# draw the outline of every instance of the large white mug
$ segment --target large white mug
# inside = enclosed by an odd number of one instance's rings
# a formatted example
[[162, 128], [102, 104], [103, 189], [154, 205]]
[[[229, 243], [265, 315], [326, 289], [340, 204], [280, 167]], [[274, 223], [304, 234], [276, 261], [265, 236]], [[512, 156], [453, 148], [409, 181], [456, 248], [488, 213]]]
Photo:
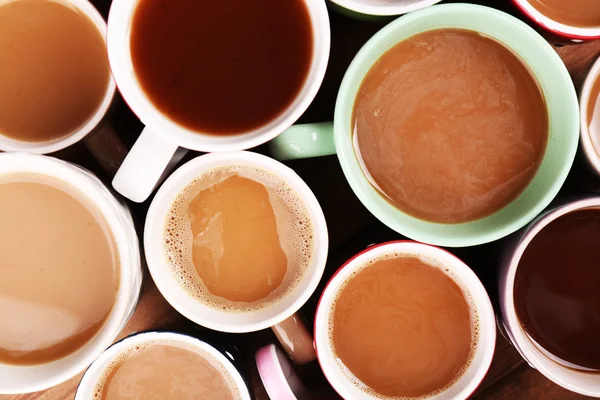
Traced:
[[557, 205], [541, 215], [528, 226], [513, 237], [504, 250], [499, 279], [499, 292], [501, 311], [501, 317], [500, 324], [504, 332], [521, 355], [530, 365], [552, 381], [568, 390], [592, 397], [600, 397], [600, 375], [597, 371], [591, 372], [568, 367], [536, 344], [524, 330], [516, 314], [514, 292], [516, 274], [520, 260], [526, 249], [539, 232], [551, 223], [566, 214], [580, 210], [594, 208], [600, 208], [600, 197], [595, 196], [581, 198]]
[[[279, 162], [266, 156], [250, 152], [226, 152], [206, 154], [193, 159], [176, 170], [164, 183], [157, 192], [148, 211], [144, 232], [144, 245], [147, 263], [153, 279], [165, 299], [182, 315], [199, 325], [218, 331], [234, 333], [251, 332], [272, 327], [285, 348], [296, 362], [303, 363], [310, 361], [314, 356], [311, 337], [295, 314], [314, 292], [320, 281], [325, 267], [328, 251], [328, 234], [324, 214], [315, 196], [303, 180], [291, 169]], [[299, 283], [283, 297], [267, 307], [249, 312], [235, 312], [217, 309], [199, 301], [183, 287], [169, 265], [165, 240], [166, 223], [170, 209], [180, 193], [197, 178], [212, 170], [231, 166], [250, 167], [265, 171], [278, 177], [290, 187], [305, 206], [312, 226], [313, 251], [310, 262]]]
[[[112, 71], [121, 94], [146, 127], [128, 155], [113, 181], [114, 188], [126, 197], [136, 202], [142, 202], [148, 198], [167, 169], [181, 158], [182, 151], [176, 151], [181, 148], [205, 152], [215, 152], [243, 150], [257, 146], [270, 140], [291, 126], [306, 110], [314, 98], [323, 80], [328, 62], [330, 43], [330, 26], [325, 0], [304, 0], [310, 16], [314, 46], [311, 65], [305, 83], [292, 102], [278, 117], [262, 126], [244, 133], [228, 136], [211, 135], [207, 132], [198, 132], [187, 129], [173, 121], [155, 107], [143, 90], [137, 78], [132, 61], [130, 38], [131, 26], [136, 7], [140, 0], [114, 0], [111, 7], [108, 24], [108, 53]], [[196, 40], [213, 40], [211, 38]]]
[[[496, 329], [493, 309], [488, 294], [478, 278], [470, 268], [454, 255], [439, 248], [411, 241], [396, 241], [373, 246], [353, 257], [340, 268], [327, 284], [318, 304], [314, 325], [315, 343], [319, 362], [328, 381], [341, 397], [347, 400], [376, 400], [384, 397], [371, 394], [356, 384], [357, 379], [350, 379], [348, 370], [340, 361], [334, 350], [330, 336], [330, 328], [334, 302], [342, 289], [351, 277], [370, 262], [390, 254], [410, 254], [428, 260], [432, 260], [445, 268], [462, 290], [468, 292], [472, 300], [471, 305], [478, 318], [477, 342], [469, 365], [461, 376], [448, 388], [434, 395], [421, 397], [428, 400], [456, 400], [468, 398], [477, 388], [485, 376], [490, 366], [495, 349]], [[398, 341], [402, 341], [402, 337], [398, 337]]]
[[[93, 116], [82, 126], [65, 137], [44, 142], [31, 142], [15, 140], [4, 135], [0, 131], [0, 151], [26, 152], [41, 154], [52, 153], [63, 149], [79, 141], [84, 138], [94, 130], [106, 116], [113, 101], [116, 89], [115, 83], [111, 75], [103, 99], [100, 105]], [[104, 40], [106, 40], [107, 25], [103, 18], [93, 5], [87, 0], [61, 0], [61, 2], [73, 7], [86, 16], [94, 24]], [[14, 0], [0, 0], [0, 7], [5, 3], [10, 2]]]
[[62, 181], [78, 192], [94, 206], [105, 219], [116, 244], [119, 260], [119, 284], [114, 305], [105, 323], [93, 338], [80, 348], [67, 356], [52, 362], [25, 366], [4, 364], [0, 363], [0, 394], [14, 394], [34, 392], [46, 389], [66, 381], [81, 372], [99, 356], [116, 338], [131, 317], [137, 305], [143, 276], [138, 239], [131, 216], [127, 208], [113, 196], [111, 192], [92, 174], [74, 165], [51, 157], [21, 153], [2, 153], [0, 157], [0, 175], [16, 173], [30, 173], [50, 177]]

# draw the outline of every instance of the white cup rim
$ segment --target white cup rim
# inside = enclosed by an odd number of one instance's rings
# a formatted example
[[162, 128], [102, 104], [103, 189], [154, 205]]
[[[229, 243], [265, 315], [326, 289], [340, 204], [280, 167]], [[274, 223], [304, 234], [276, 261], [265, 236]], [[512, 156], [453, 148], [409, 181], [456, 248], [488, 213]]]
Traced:
[[202, 152], [235, 151], [255, 147], [272, 139], [289, 127], [304, 113], [315, 97], [324, 78], [328, 62], [330, 47], [330, 26], [325, 0], [304, 0], [311, 18], [313, 33], [313, 54], [310, 68], [303, 86], [292, 103], [277, 117], [261, 127], [248, 132], [236, 135], [218, 136], [192, 131], [176, 123], [157, 109], [145, 94], [135, 74], [131, 57], [129, 40], [132, 20], [138, 0], [113, 0], [108, 20], [108, 55], [112, 71], [118, 87], [129, 107], [150, 130], [182, 147]]
[[594, 85], [597, 81], [600, 82], [600, 57], [598, 57], [592, 66], [584, 81], [580, 96], [580, 113], [581, 139], [582, 149], [586, 158], [589, 162], [592, 168], [595, 170], [596, 174], [600, 175], [600, 155], [598, 151], [595, 147], [592, 142], [587, 119], [591, 92]]
[[528, 0], [513, 0], [518, 8], [531, 19], [546, 29], [560, 36], [568, 38], [576, 41], [587, 40], [600, 39], [600, 26], [591, 28], [589, 27], [579, 27], [563, 24], [550, 18], [543, 14], [530, 4]]
[[[147, 262], [151, 275], [159, 290], [168, 302], [181, 314], [197, 324], [217, 331], [235, 333], [252, 332], [268, 328], [281, 322], [296, 312], [306, 302], [316, 289], [324, 272], [328, 250], [328, 234], [324, 214], [315, 196], [303, 180], [292, 170], [283, 164], [266, 156], [250, 152], [234, 152], [212, 153], [200, 156], [186, 163], [171, 175], [160, 188], [151, 204], [147, 215], [144, 233], [144, 242]], [[246, 313], [234, 313], [215, 309], [201, 303], [180, 286], [167, 265], [164, 244], [164, 228], [167, 213], [176, 197], [193, 179], [212, 169], [235, 165], [250, 166], [260, 168], [279, 177], [289, 185], [303, 202], [311, 218], [313, 233], [314, 250], [311, 264], [299, 284], [284, 297], [263, 309]]]
[[[348, 378], [341, 378], [340, 366], [333, 361], [333, 352], [329, 342], [328, 321], [332, 303], [340, 287], [346, 282], [346, 278], [355, 270], [363, 267], [368, 261], [386, 254], [395, 253], [403, 253], [422, 254], [434, 259], [449, 268], [461, 281], [461, 286], [469, 291], [477, 308], [477, 312], [479, 320], [479, 338], [477, 347], [471, 363], [462, 376], [451, 386], [443, 392], [428, 398], [432, 400], [447, 399], [450, 391], [462, 384], [463, 388], [452, 393], [453, 398], [467, 399], [479, 386], [490, 368], [496, 346], [496, 325], [494, 311], [487, 292], [474, 272], [456, 256], [442, 248], [408, 240], [398, 240], [372, 246], [354, 256], [341, 266], [328, 282], [319, 300], [315, 317], [314, 330], [315, 347], [320, 365], [327, 380], [342, 398], [350, 400], [366, 399], [378, 399], [355, 387]], [[467, 382], [466, 376], [471, 377]]]
[[209, 343], [195, 337], [184, 334], [164, 331], [148, 331], [130, 335], [118, 341], [105, 350], [89, 367], [82, 376], [73, 400], [91, 400], [90, 392], [93, 392], [100, 378], [102, 377], [106, 367], [119, 355], [137, 345], [155, 341], [163, 341], [178, 342], [196, 347], [214, 357], [228, 372], [236, 385], [242, 397], [242, 400], [250, 400], [251, 398], [248, 388], [241, 374], [229, 359]]
[[[572, 212], [588, 208], [600, 208], [600, 196], [590, 196], [570, 202], [541, 215], [529, 226], [519, 241], [510, 257], [506, 274], [506, 283], [503, 287], [503, 317], [505, 326], [512, 342], [527, 362], [550, 380], [571, 391], [587, 396], [600, 397], [600, 377], [597, 373], [591, 374], [562, 366], [545, 355], [528, 337], [518, 320], [515, 309], [514, 292], [515, 277], [519, 262], [524, 252], [533, 239], [541, 230], [560, 217]], [[586, 389], [573, 382], [573, 379], [592, 376], [597, 375], [597, 390]]]
[[[61, 180], [76, 190], [101, 213], [109, 227], [119, 254], [119, 285], [114, 305], [105, 323], [95, 336], [80, 348], [67, 356], [53, 362], [28, 366], [17, 366], [0, 364], [0, 394], [13, 394], [26, 393], [44, 390], [68, 380], [82, 371], [114, 341], [133, 312], [136, 306], [142, 279], [141, 260], [137, 236], [131, 217], [126, 210], [100, 181], [90, 173], [72, 164], [46, 156], [23, 153], [1, 153], [0, 158], [0, 174], [15, 173], [32, 173], [44, 175]], [[27, 373], [32, 378], [26, 378]]]
[[438, 3], [442, 0], [414, 0], [407, 4], [406, 3], [385, 1], [347, 0], [331, 0], [332, 3], [351, 11], [366, 15], [379, 16], [394, 16], [403, 14], [418, 10]]
[[[107, 114], [109, 110], [116, 92], [116, 85], [111, 73], [108, 85], [102, 101], [100, 105], [92, 117], [82, 126], [67, 136], [54, 140], [43, 142], [29, 142], [16, 140], [0, 134], [0, 150], [14, 152], [25, 152], [37, 154], [46, 154], [55, 152], [68, 147], [80, 141], [97, 127]], [[87, 0], [62, 0], [58, 3], [69, 3], [85, 14], [94, 24], [106, 42], [107, 25], [103, 18], [96, 8]]]

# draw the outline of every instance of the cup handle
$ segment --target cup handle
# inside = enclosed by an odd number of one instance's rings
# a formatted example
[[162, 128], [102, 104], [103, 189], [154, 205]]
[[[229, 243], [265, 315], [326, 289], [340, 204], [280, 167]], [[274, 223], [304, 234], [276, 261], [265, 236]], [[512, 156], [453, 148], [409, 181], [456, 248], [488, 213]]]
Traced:
[[165, 176], [181, 159], [188, 150], [179, 147], [174, 143], [153, 132], [147, 128], [144, 129], [118, 170], [112, 182], [114, 189], [125, 197], [135, 202], [140, 203], [146, 200]]
[[293, 314], [291, 317], [272, 327], [272, 329], [282, 346], [291, 359], [298, 365], [302, 365], [312, 361], [317, 358], [313, 342], [313, 338], [300, 318], [298, 314]]
[[333, 122], [324, 122], [322, 123], [300, 124], [291, 127], [269, 142], [270, 151], [273, 157], [281, 161], [316, 157], [336, 154], [333, 130]]

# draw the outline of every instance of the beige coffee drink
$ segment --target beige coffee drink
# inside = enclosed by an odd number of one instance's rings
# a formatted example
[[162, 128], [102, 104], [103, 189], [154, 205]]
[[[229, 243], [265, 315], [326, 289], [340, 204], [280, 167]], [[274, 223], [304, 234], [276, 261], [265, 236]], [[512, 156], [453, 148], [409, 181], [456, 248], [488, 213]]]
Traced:
[[93, 338], [103, 326], [114, 305], [119, 284], [119, 258], [113, 237], [104, 218], [85, 196], [73, 187], [57, 179], [33, 173], [0, 175], [0, 277], [0, 363], [27, 365], [46, 363], [62, 358], [76, 351]]
[[195, 179], [178, 195], [168, 214], [164, 237], [164, 242], [169, 266], [181, 285], [196, 299], [214, 308], [236, 312], [247, 312], [263, 308], [286, 296], [301, 280], [311, 261], [313, 250], [313, 230], [308, 210], [299, 196], [287, 183], [277, 176], [259, 168], [242, 166], [220, 167], [207, 172]]
[[118, 355], [108, 366], [99, 380], [94, 391], [94, 400], [126, 400], [134, 398], [140, 400], [192, 400], [199, 399], [222, 400], [240, 400], [242, 396], [233, 378], [224, 365], [213, 355], [194, 346], [182, 342], [163, 340], [152, 340], [131, 348]]

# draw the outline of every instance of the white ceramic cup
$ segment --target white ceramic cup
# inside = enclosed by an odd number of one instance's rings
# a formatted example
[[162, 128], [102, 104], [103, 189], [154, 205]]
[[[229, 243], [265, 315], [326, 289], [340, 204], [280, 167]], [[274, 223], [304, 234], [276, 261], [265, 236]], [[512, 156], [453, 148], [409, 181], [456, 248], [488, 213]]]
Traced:
[[[581, 150], [588, 163], [592, 168], [596, 175], [600, 176], [600, 137], [592, 138], [589, 128], [588, 114], [590, 106], [593, 107], [597, 105], [590, 104], [590, 99], [591, 91], [595, 83], [600, 80], [600, 57], [598, 57], [590, 69], [585, 78], [580, 93], [580, 102]], [[600, 120], [592, 122], [599, 127], [597, 131], [600, 131]]]
[[97, 387], [106, 373], [109, 366], [121, 355], [138, 346], [154, 342], [169, 342], [176, 345], [179, 343], [187, 348], [191, 347], [197, 349], [202, 352], [208, 353], [223, 368], [233, 384], [238, 391], [242, 400], [251, 400], [250, 392], [248, 387], [241, 374], [228, 357], [232, 357], [225, 351], [221, 351], [204, 341], [187, 335], [170, 332], [145, 332], [132, 335], [116, 343], [105, 351], [90, 367], [85, 373], [76, 392], [74, 400], [92, 400], [97, 398], [95, 395]]
[[543, 14], [530, 4], [529, 0], [513, 0], [516, 6], [528, 17], [540, 26], [553, 33], [564, 38], [569, 39], [573, 41], [592, 40], [600, 38], [600, 25], [597, 27], [581, 27], [566, 25], [550, 18]]
[[[179, 313], [199, 325], [218, 331], [236, 333], [258, 331], [286, 322], [285, 326], [280, 325], [282, 331], [290, 333], [277, 334], [281, 337], [291, 337], [303, 332], [301, 324], [294, 321], [294, 315], [313, 293], [317, 287], [324, 271], [328, 250], [328, 234], [325, 218], [318, 202], [311, 190], [294, 171], [281, 163], [263, 155], [250, 152], [227, 152], [206, 154], [193, 159], [176, 170], [162, 185], [154, 198], [147, 215], [144, 234], [144, 244], [147, 263], [153, 279], [163, 296]], [[268, 307], [250, 312], [230, 312], [214, 308], [200, 302], [178, 283], [167, 262], [164, 234], [168, 213], [177, 196], [196, 178], [209, 171], [226, 166], [249, 166], [266, 171], [278, 177], [294, 190], [307, 209], [313, 229], [313, 252], [310, 264], [299, 283], [287, 295]]]
[[452, 277], [464, 291], [468, 291], [472, 299], [479, 322], [479, 336], [472, 360], [464, 373], [452, 386], [437, 395], [423, 398], [429, 400], [458, 400], [468, 398], [477, 388], [489, 369], [495, 349], [496, 329], [493, 309], [488, 294], [478, 278], [471, 269], [455, 256], [448, 252], [439, 248], [411, 241], [396, 241], [373, 246], [353, 257], [336, 272], [327, 285], [320, 299], [315, 319], [315, 345], [320, 365], [328, 381], [341, 397], [347, 400], [372, 400], [384, 398], [376, 397], [361, 389], [349, 379], [332, 347], [329, 332], [333, 304], [345, 283], [354, 272], [363, 267], [369, 262], [388, 254], [403, 253], [425, 257], [437, 262], [450, 270]]
[[66, 381], [81, 372], [113, 342], [130, 318], [137, 304], [143, 275], [138, 240], [131, 215], [125, 206], [117, 200], [99, 180], [89, 172], [69, 163], [45, 156], [20, 153], [2, 153], [0, 157], [0, 174], [29, 173], [44, 175], [60, 180], [73, 187], [99, 211], [105, 219], [115, 241], [119, 255], [119, 285], [115, 303], [109, 317], [96, 335], [80, 349], [65, 357], [52, 362], [28, 366], [9, 365], [0, 363], [0, 394], [13, 394], [34, 392], [46, 389]]
[[[115, 94], [116, 88], [115, 82], [111, 76], [101, 104], [94, 115], [81, 127], [67, 136], [57, 139], [45, 142], [33, 142], [21, 141], [5, 136], [0, 132], [0, 151], [25, 152], [43, 154], [52, 153], [63, 149], [76, 143], [85, 137], [95, 129], [105, 117], [108, 112], [113, 100]], [[102, 36], [106, 40], [107, 25], [103, 18], [93, 5], [87, 0], [60, 0], [59, 3], [63, 3], [71, 5], [87, 16], [95, 25]], [[15, 0], [0, 0], [0, 7], [4, 4]]]
[[549, 354], [534, 343], [522, 327], [517, 317], [515, 309], [514, 288], [516, 274], [519, 262], [526, 248], [533, 239], [543, 228], [563, 215], [582, 209], [593, 208], [600, 208], [600, 196], [582, 198], [558, 205], [541, 215], [526, 228], [513, 238], [512, 242], [507, 245], [501, 266], [499, 280], [499, 292], [501, 311], [501, 318], [500, 323], [506, 335], [527, 362], [549, 379], [568, 390], [592, 397], [600, 397], [600, 372], [587, 372], [567, 367], [560, 363]]
[[418, 10], [435, 4], [440, 2], [442, 0], [329, 0], [335, 5], [359, 17], [370, 16], [380, 17], [391, 16], [395, 16]]
[[178, 147], [204, 152], [218, 152], [243, 150], [257, 146], [270, 140], [291, 126], [306, 110], [314, 98], [323, 80], [328, 62], [330, 45], [330, 25], [325, 0], [305, 0], [312, 24], [313, 41], [314, 45], [311, 65], [305, 83], [293, 102], [278, 117], [257, 129], [236, 135], [220, 136], [189, 130], [173, 121], [157, 109], [144, 92], [136, 76], [132, 61], [130, 45], [130, 34], [133, 16], [139, 0], [113, 0], [108, 23], [108, 53], [112, 71], [120, 91], [126, 101], [146, 127], [125, 160], [113, 181], [114, 188], [126, 197], [137, 202], [142, 202], [147, 199], [168, 167], [175, 163], [170, 161], [175, 157], [180, 159], [181, 150], [177, 155]]

